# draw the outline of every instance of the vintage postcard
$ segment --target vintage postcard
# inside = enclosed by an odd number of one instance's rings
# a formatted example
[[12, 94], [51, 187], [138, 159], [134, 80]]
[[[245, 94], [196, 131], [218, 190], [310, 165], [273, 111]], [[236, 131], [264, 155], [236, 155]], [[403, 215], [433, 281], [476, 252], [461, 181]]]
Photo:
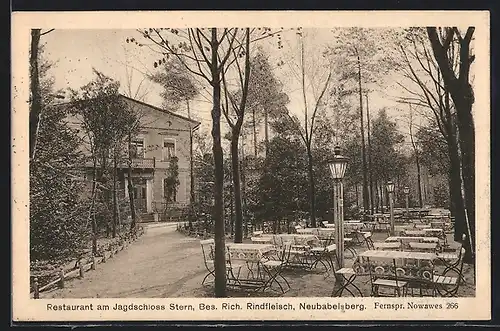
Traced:
[[487, 320], [491, 318], [490, 239], [490, 109], [489, 12], [483, 11], [187, 11], [139, 12], [18, 12], [12, 13], [12, 253], [13, 321], [288, 320]]

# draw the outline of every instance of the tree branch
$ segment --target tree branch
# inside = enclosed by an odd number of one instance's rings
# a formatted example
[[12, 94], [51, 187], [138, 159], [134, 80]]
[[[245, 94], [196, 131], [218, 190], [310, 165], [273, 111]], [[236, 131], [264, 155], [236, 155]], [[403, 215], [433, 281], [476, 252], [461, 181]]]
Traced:
[[310, 134], [309, 140], [311, 143], [314, 129], [314, 125], [317, 112], [319, 108], [319, 104], [320, 104], [325, 93], [328, 87], [331, 76], [331, 70], [329, 70], [329, 73], [324, 86], [317, 100], [311, 119]]
[[46, 35], [47, 34], [55, 30], [54, 28], [51, 29], [45, 32], [41, 33], [40, 32], [40, 36]]

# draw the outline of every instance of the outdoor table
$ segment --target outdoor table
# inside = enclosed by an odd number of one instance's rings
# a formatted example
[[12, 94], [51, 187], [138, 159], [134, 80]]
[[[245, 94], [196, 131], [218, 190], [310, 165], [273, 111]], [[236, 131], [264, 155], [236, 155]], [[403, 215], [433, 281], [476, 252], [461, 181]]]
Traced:
[[[226, 247], [230, 248], [232, 254], [241, 254], [242, 257], [245, 258], [250, 255], [255, 253], [263, 255], [272, 251], [275, 251], [275, 247], [270, 244], [264, 244], [232, 243], [226, 243]], [[238, 257], [241, 255], [237, 255]]]
[[399, 241], [403, 243], [404, 244], [406, 244], [410, 242], [434, 242], [439, 243], [439, 238], [435, 237], [430, 237], [420, 236], [422, 237], [414, 236], [416, 237], [408, 236], [392, 236], [385, 239], [385, 242], [390, 242]]
[[432, 227], [431, 226], [430, 224], [415, 224], [415, 228], [421, 230], [427, 229]]
[[354, 231], [362, 229], [364, 226], [364, 224], [362, 223], [344, 223], [344, 228], [349, 231]]
[[440, 228], [427, 228], [422, 230], [426, 233], [426, 236], [431, 236], [441, 238], [445, 238], [445, 234], [444, 229]]
[[414, 242], [410, 242], [409, 245], [410, 248], [414, 250], [429, 251], [434, 252], [432, 251], [436, 251], [437, 245], [437, 243], [428, 243]]
[[395, 232], [399, 232], [400, 233], [404, 231], [408, 231], [415, 230], [415, 225], [411, 224], [399, 225], [400, 224], [396, 225], [395, 226]]
[[334, 229], [336, 228], [320, 228], [316, 230], [316, 231], [318, 238], [322, 240], [327, 240], [331, 239], [334, 235], [336, 230]]
[[404, 232], [403, 230], [404, 236], [409, 236], [422, 237], [426, 236], [426, 232], [422, 230], [405, 230]]
[[[363, 266], [364, 259], [381, 260], [403, 260], [403, 267], [396, 269], [404, 275], [412, 273], [426, 277], [430, 282], [432, 279], [432, 270], [428, 270], [428, 266], [424, 266], [423, 269], [419, 267], [418, 272], [414, 272], [407, 263], [407, 260], [416, 260], [418, 264], [425, 264], [424, 262], [432, 263], [437, 258], [437, 254], [429, 253], [415, 252], [391, 250], [368, 250], [359, 254], [358, 258], [352, 268], [343, 268], [336, 272], [345, 279], [340, 288], [332, 292], [332, 296], [341, 296], [343, 290], [347, 290], [349, 293], [353, 294], [349, 287], [357, 291], [362, 297], [362, 293], [355, 283], [354, 283], [357, 276], [366, 276], [370, 275], [370, 266]], [[377, 269], [383, 266], [377, 266], [374, 271], [377, 272]]]
[[401, 248], [401, 242], [376, 242], [372, 244], [376, 250], [397, 250]]
[[318, 240], [317, 236], [309, 234], [278, 234], [277, 237], [281, 238], [282, 241], [289, 241], [293, 242], [298, 245], [300, 245], [309, 246], [311, 242]]
[[437, 254], [433, 253], [422, 252], [402, 251], [388, 250], [382, 251], [384, 250], [368, 250], [361, 253], [357, 256], [362, 259], [364, 258], [381, 259], [402, 259], [404, 264], [407, 259], [416, 260], [419, 264], [419, 262], [424, 261], [433, 261], [437, 259]]
[[335, 228], [335, 224], [331, 223], [327, 223], [323, 225], [327, 228]]
[[300, 228], [302, 229], [297, 229], [296, 232], [298, 234], [313, 234], [314, 230], [313, 228]]
[[251, 239], [252, 243], [259, 244], [271, 244], [273, 243], [273, 239], [272, 236], [261, 236], [259, 237], [251, 237]]
[[[277, 263], [272, 268], [267, 266], [268, 263], [272, 254], [277, 252], [274, 245], [266, 244], [227, 243], [226, 246], [228, 250], [230, 259], [238, 260], [246, 262], [249, 272], [247, 276], [251, 276], [252, 277], [242, 278], [236, 275], [236, 286], [247, 286], [256, 288], [257, 290], [261, 289], [264, 290], [275, 282], [277, 283], [283, 293], [286, 293], [280, 281], [277, 280], [279, 276], [287, 285], [289, 289], [288, 281], [281, 274], [282, 269], [280, 261], [274, 261]], [[257, 264], [257, 276], [255, 277], [250, 265]]]
[[446, 222], [442, 221], [431, 221], [430, 223], [432, 228], [437, 228], [444, 229], [446, 226]]

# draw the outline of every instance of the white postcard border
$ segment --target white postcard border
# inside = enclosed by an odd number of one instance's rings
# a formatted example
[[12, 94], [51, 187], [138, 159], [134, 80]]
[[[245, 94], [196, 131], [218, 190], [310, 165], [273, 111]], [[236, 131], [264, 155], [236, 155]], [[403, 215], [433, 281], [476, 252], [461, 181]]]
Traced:
[[[12, 14], [12, 85], [13, 91], [12, 142], [12, 253], [12, 278], [13, 320], [18, 321], [30, 321], [183, 320], [396, 320], [486, 320], [491, 318], [490, 187], [490, 105], [489, 11], [388, 11], [302, 12], [287, 11], [171, 12], [18, 12]], [[285, 298], [241, 298], [215, 299], [211, 298], [141, 299], [30, 299], [29, 288], [29, 241], [28, 108], [28, 63], [29, 29], [34, 27], [64, 29], [129, 28], [166, 25], [178, 27], [209, 26], [219, 27], [232, 26], [306, 27], [363, 26], [369, 27], [447, 25], [476, 26], [475, 39], [476, 66], [483, 69], [476, 71], [475, 81], [476, 113], [475, 117], [476, 133], [476, 235], [477, 241], [476, 298]], [[133, 303], [165, 306], [166, 310], [97, 311], [55, 311], [47, 308], [47, 304], [54, 305], [62, 304], [125, 305]], [[292, 304], [296, 310], [247, 310], [221, 310], [222, 303], [238, 303], [245, 308], [248, 302]], [[299, 310], [301, 302], [312, 304], [336, 304], [365, 305], [366, 309], [362, 311], [354, 309]], [[442, 309], [408, 309], [409, 302], [417, 304], [440, 304], [444, 307], [450, 303], [456, 303], [458, 308]], [[405, 309], [374, 309], [376, 301], [385, 304], [403, 303]], [[197, 310], [170, 310], [170, 304], [193, 305]], [[199, 304], [213, 304], [218, 310], [199, 310]]]

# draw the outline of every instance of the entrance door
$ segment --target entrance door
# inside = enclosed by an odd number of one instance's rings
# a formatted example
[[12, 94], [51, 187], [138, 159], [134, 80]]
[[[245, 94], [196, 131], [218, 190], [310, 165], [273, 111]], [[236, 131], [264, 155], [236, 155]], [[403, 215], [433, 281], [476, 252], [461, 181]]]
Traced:
[[147, 191], [146, 180], [144, 179], [134, 179], [134, 197], [136, 210], [140, 212], [146, 212], [147, 208]]

